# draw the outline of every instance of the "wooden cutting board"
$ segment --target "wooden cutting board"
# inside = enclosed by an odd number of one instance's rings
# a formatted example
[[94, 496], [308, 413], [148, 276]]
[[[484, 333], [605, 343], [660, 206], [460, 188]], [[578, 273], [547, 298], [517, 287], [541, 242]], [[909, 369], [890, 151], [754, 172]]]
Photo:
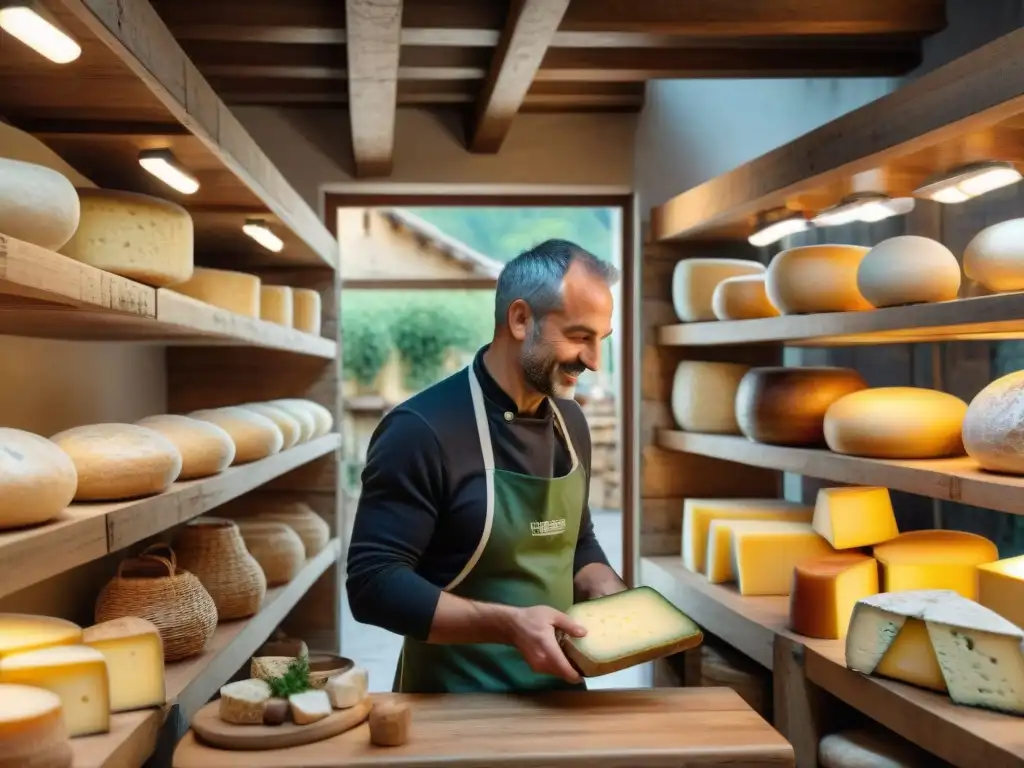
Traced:
[[[194, 732], [204, 744], [226, 750], [278, 750], [320, 741], [336, 736], [359, 725], [365, 721], [371, 708], [369, 700], [349, 709], [337, 710], [324, 719], [303, 726], [288, 722], [276, 726], [262, 725], [241, 725], [224, 722], [219, 716], [220, 700], [214, 700], [203, 707], [194, 716], [190, 733]], [[245, 764], [251, 764], [247, 757]]]
[[178, 745], [173, 761], [173, 768], [409, 768], [417, 766], [549, 768], [563, 766], [594, 768], [664, 766], [752, 768], [795, 765], [791, 745], [745, 703], [734, 691], [724, 688], [671, 688], [663, 689], [609, 690], [514, 696], [478, 694], [405, 695], [381, 694], [372, 696], [376, 702], [392, 697], [409, 703], [412, 714], [409, 742], [396, 748], [371, 746], [367, 723], [336, 737], [291, 749], [241, 753], [211, 749], [198, 742], [191, 730]]

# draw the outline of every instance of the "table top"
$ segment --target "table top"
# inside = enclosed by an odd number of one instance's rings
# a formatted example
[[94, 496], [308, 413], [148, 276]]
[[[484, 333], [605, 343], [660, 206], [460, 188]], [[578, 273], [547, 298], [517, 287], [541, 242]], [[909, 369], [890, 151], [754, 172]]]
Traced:
[[175, 749], [173, 768], [397, 768], [407, 766], [450, 766], [454, 768], [584, 766], [590, 768], [676, 766], [684, 764], [689, 768], [727, 765], [733, 768], [794, 765], [793, 747], [729, 688], [659, 688], [647, 689], [579, 691], [524, 695], [480, 694], [440, 694], [436, 695], [372, 694], [374, 703], [392, 699], [408, 702], [413, 716], [407, 744], [397, 747], [371, 746], [367, 724], [325, 741], [288, 749], [240, 752], [205, 747], [190, 730]]

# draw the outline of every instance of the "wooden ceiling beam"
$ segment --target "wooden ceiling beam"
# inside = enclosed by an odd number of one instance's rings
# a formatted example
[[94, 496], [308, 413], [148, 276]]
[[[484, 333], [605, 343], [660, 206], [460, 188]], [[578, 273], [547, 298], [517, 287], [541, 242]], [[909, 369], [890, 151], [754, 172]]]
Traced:
[[355, 170], [358, 177], [391, 175], [393, 156], [402, 15], [402, 0], [346, 0], [348, 96]]
[[496, 153], [504, 141], [513, 120], [525, 98], [536, 73], [569, 5], [569, 0], [513, 0], [508, 19], [496, 48], [490, 71], [476, 106], [468, 142], [469, 149], [474, 152]]

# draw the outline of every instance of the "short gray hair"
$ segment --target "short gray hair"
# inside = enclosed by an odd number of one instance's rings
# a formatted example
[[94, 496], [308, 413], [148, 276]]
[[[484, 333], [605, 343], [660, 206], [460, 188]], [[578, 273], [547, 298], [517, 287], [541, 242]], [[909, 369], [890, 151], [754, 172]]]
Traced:
[[540, 319], [550, 312], [561, 308], [563, 281], [573, 261], [580, 261], [588, 271], [600, 277], [610, 286], [615, 284], [619, 278], [619, 271], [612, 265], [572, 242], [558, 239], [550, 239], [520, 254], [506, 264], [498, 277], [495, 298], [495, 322], [498, 327], [505, 324], [509, 307], [517, 298], [525, 301], [536, 318]]

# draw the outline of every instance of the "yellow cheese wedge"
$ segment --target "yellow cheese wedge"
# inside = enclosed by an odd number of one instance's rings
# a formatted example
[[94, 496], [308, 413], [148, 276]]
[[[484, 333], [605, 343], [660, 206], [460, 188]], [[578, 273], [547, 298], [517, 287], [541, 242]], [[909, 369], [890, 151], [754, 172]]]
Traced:
[[60, 697], [51, 691], [35, 687], [11, 684], [0, 684], [0, 768], [72, 768], [73, 754], [63, 717]]
[[813, 520], [813, 528], [835, 548], [841, 550], [873, 545], [890, 540], [899, 534], [888, 489], [883, 487], [839, 487], [835, 488], [823, 488], [818, 491]]
[[738, 499], [691, 498], [684, 500], [683, 517], [682, 549], [684, 565], [689, 570], [700, 573], [707, 573], [707, 555], [710, 544], [709, 539], [710, 527], [713, 520], [722, 519], [777, 520], [797, 522], [810, 522], [813, 514], [813, 507], [781, 499], [762, 499], [742, 498]]
[[975, 599], [977, 592], [977, 566], [998, 560], [998, 551], [996, 545], [984, 537], [972, 533], [949, 530], [922, 530], [904, 533], [889, 541], [875, 546], [872, 553], [882, 566], [882, 592], [931, 589], [951, 589], [970, 599]]
[[978, 585], [978, 602], [1018, 626], [1024, 627], [1024, 555], [979, 565], [977, 569]]
[[101, 652], [106, 662], [109, 678], [111, 712], [120, 712], [162, 705], [166, 702], [163, 644], [157, 627], [147, 620], [135, 617], [125, 617], [103, 622], [83, 630], [83, 643]]
[[0, 613], [0, 659], [10, 654], [33, 650], [51, 646], [80, 644], [82, 637], [82, 629], [78, 625], [63, 619], [38, 615], [15, 613]]
[[63, 716], [69, 735], [73, 737], [109, 732], [110, 722], [110, 693], [106, 662], [101, 651], [82, 645], [67, 645], [50, 647], [6, 656], [0, 660], [0, 683], [11, 683], [40, 687], [56, 693], [61, 699]]
[[805, 636], [828, 639], [836, 639], [846, 636], [852, 611], [858, 600], [878, 593], [878, 566], [874, 558], [858, 553], [838, 553], [800, 562], [795, 566], [792, 592], [790, 596], [790, 628]]
[[907, 618], [892, 644], [879, 663], [873, 674], [941, 692], [946, 692], [947, 688], [934, 649], [931, 644], [925, 623], [917, 618]]
[[744, 595], [789, 595], [792, 587], [794, 568], [799, 562], [834, 553], [833, 548], [815, 532], [809, 523], [754, 520], [727, 521], [732, 530], [732, 545], [739, 592]]

